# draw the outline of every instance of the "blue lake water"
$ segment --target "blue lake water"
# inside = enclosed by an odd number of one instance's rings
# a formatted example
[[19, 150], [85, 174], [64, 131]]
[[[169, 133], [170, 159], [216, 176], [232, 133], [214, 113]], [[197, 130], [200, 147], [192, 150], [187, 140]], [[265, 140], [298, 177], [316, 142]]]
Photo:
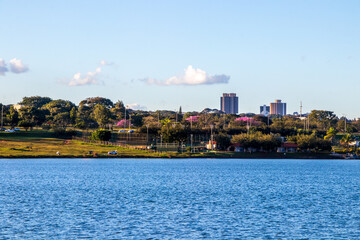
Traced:
[[81, 239], [85, 238], [106, 239], [249, 239], [360, 239], [360, 161], [332, 160], [255, 160], [225, 159], [58, 159], [0, 159], [0, 239]]

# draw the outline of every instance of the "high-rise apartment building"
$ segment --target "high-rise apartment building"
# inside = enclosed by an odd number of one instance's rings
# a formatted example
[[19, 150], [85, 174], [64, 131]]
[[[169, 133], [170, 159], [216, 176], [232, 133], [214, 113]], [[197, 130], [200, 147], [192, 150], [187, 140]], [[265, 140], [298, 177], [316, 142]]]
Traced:
[[275, 100], [275, 103], [270, 103], [270, 114], [282, 115], [286, 115], [286, 103], [282, 103], [281, 100]]
[[264, 106], [260, 106], [260, 114], [265, 115], [263, 116], [267, 116], [270, 112], [270, 106], [262, 105]]
[[235, 93], [223, 93], [223, 95], [220, 100], [221, 100], [220, 105], [221, 111], [222, 111], [228, 114], [237, 114], [238, 112], [238, 98]]

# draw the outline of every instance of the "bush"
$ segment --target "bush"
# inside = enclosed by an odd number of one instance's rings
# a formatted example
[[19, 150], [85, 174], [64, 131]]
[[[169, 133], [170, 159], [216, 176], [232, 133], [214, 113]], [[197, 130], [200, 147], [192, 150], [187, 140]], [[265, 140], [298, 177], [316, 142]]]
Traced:
[[244, 134], [234, 135], [232, 139], [232, 143], [237, 143], [241, 144], [244, 148], [252, 148], [259, 149], [261, 148], [266, 151], [273, 151], [278, 147], [281, 145], [281, 141], [279, 137], [275, 135], [265, 134], [260, 133], [262, 132], [255, 132], [257, 133], [249, 134]]
[[320, 150], [327, 151], [331, 151], [331, 142], [315, 136], [315, 134], [313, 135], [298, 135], [297, 138], [297, 143], [300, 149], [305, 150], [312, 150], [312, 149], [317, 151]]
[[42, 129], [46, 130], [50, 130], [52, 128], [50, 127], [52, 126], [48, 125], [43, 124], [42, 127]]
[[91, 136], [91, 140], [100, 141], [109, 141], [111, 138], [111, 131], [103, 129], [99, 129], [95, 131], [93, 131]]
[[54, 136], [58, 138], [72, 138], [74, 136], [78, 135], [78, 132], [74, 130], [67, 130], [63, 128], [54, 127], [53, 129], [54, 133]]
[[29, 121], [23, 120], [19, 122], [19, 126], [22, 127], [27, 131], [28, 131], [29, 127], [31, 131], [34, 126], [34, 124]]
[[231, 143], [230, 141], [230, 137], [226, 136], [228, 135], [223, 134], [219, 134], [215, 136], [215, 140], [217, 144], [217, 148], [220, 150], [225, 150], [229, 147]]

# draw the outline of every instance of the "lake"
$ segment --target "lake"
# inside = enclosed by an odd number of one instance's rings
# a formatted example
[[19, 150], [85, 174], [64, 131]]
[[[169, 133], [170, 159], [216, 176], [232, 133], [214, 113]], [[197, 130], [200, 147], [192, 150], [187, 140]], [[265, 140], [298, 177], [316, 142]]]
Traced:
[[0, 239], [81, 239], [85, 238], [106, 239], [247, 239], [251, 238], [270, 239], [360, 239], [360, 161], [334, 160], [280, 160], [206, 159], [0, 159]]

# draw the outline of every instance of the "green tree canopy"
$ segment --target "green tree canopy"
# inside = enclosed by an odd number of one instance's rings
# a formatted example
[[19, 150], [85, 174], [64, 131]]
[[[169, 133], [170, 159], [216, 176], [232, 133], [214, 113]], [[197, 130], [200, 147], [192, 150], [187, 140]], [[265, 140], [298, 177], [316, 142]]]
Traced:
[[48, 103], [52, 101], [52, 99], [48, 97], [33, 96], [29, 97], [24, 97], [23, 100], [18, 104], [30, 107], [40, 108]]
[[337, 130], [335, 129], [336, 128], [330, 127], [326, 134], [327, 135], [323, 138], [326, 140], [330, 140], [332, 143], [337, 133]]
[[13, 127], [17, 125], [18, 125], [19, 119], [19, 115], [17, 111], [15, 110], [13, 106], [11, 106], [9, 110], [9, 112], [6, 116], [6, 121], [9, 125]]
[[99, 129], [93, 132], [92, 133], [91, 138], [92, 140], [101, 141], [109, 141], [111, 138], [111, 132], [107, 130], [103, 129]]
[[114, 107], [114, 103], [109, 99], [101, 97], [90, 97], [83, 100], [81, 101], [79, 105], [79, 107], [88, 107], [92, 109], [93, 108], [97, 105], [99, 104], [102, 105], [107, 108], [110, 109], [113, 107]]
[[96, 105], [94, 110], [93, 112], [94, 118], [101, 127], [105, 127], [106, 124], [110, 123], [111, 118], [111, 114], [110, 110], [103, 105], [99, 104], [97, 105]]
[[322, 128], [326, 130], [327, 129], [336, 123], [338, 119], [336, 115], [335, 115], [333, 111], [317, 110], [312, 110], [309, 116], [309, 118], [317, 123], [319, 123]]

